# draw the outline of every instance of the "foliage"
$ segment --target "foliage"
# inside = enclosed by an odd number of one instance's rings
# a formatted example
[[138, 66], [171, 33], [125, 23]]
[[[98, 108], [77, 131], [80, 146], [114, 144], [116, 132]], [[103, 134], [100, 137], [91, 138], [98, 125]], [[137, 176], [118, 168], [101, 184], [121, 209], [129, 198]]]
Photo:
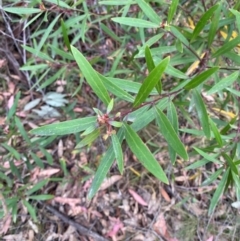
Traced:
[[[182, 1], [174, 0], [170, 3], [147, 2], [143, 0], [131, 1], [100, 1], [98, 7], [105, 13], [93, 16], [87, 3], [83, 1], [72, 2], [49, 1], [39, 3], [34, 1], [27, 7], [3, 7], [5, 12], [26, 20], [25, 28], [31, 27], [36, 20], [41, 24], [31, 35], [31, 45], [26, 44], [21, 47], [32, 55], [21, 68], [22, 71], [27, 71], [31, 77], [36, 76], [36, 81], [31, 88], [44, 92], [51, 90], [51, 85], [59, 79], [67, 79], [70, 92], [73, 96], [82, 91], [82, 85], [89, 85], [92, 91], [102, 103], [101, 105], [89, 104], [96, 114], [92, 115], [87, 114], [76, 119], [74, 114], [69, 115], [74, 119], [42, 126], [31, 130], [29, 135], [16, 115], [16, 111], [20, 93], [16, 96], [15, 101], [8, 113], [7, 120], [11, 132], [20, 134], [29, 147], [25, 153], [20, 153], [6, 141], [1, 144], [6, 151], [12, 174], [21, 179], [21, 175], [15, 165], [13, 159], [28, 161], [29, 155], [34, 160], [34, 164], [44, 169], [45, 163], [32, 151], [38, 148], [42, 151], [60, 135], [67, 135], [73, 133], [76, 137], [76, 149], [91, 145], [98, 138], [109, 139], [109, 145], [98, 166], [88, 194], [89, 200], [95, 195], [115, 160], [121, 174], [124, 170], [124, 145], [128, 146], [132, 152], [146, 169], [159, 180], [167, 184], [169, 183], [168, 177], [152, 152], [138, 132], [153, 122], [158, 126], [160, 133], [168, 145], [169, 157], [173, 165], [179, 160], [196, 160], [188, 165], [187, 170], [194, 170], [205, 165], [216, 167], [217, 171], [213, 172], [205, 170], [203, 186], [218, 182], [209, 207], [209, 216], [213, 213], [223, 192], [233, 185], [236, 191], [236, 200], [240, 199], [239, 161], [240, 157], [240, 147], [238, 140], [240, 125], [237, 116], [240, 101], [239, 74], [240, 23], [239, 4], [235, 3], [230, 9], [226, 1], [222, 1], [214, 5], [208, 4], [198, 9], [193, 8], [194, 19], [188, 18], [190, 24], [186, 24], [186, 14], [180, 6]], [[110, 63], [104, 54], [88, 60], [92, 52], [81, 47], [81, 42], [91, 44], [94, 50], [102, 40], [100, 35], [95, 38], [90, 36], [91, 28], [96, 27], [120, 47], [111, 54], [111, 67], [106, 71], [101, 67]], [[28, 201], [30, 199], [46, 199], [52, 196], [38, 194], [38, 196], [26, 196], [21, 200], [35, 220], [34, 209]], [[3, 167], [0, 176], [5, 186], [3, 195], [7, 196], [13, 184]], [[192, 147], [184, 143], [183, 135], [189, 135], [196, 139], [203, 140]], [[24, 193], [30, 195], [42, 188], [46, 183], [40, 182]], [[11, 198], [7, 200], [10, 210], [16, 203], [20, 194], [16, 194], [17, 199]], [[127, 107], [118, 111], [114, 106], [123, 101]], [[79, 88], [73, 89], [73, 81], [80, 78]], [[51, 156], [45, 153], [49, 165], [53, 164]], [[133, 38], [139, 45], [128, 47]], [[39, 103], [35, 101], [28, 109], [32, 109]], [[68, 104], [61, 95], [62, 105]], [[33, 163], [28, 163], [28, 168], [32, 168]], [[132, 11], [135, 5], [138, 11]], [[117, 35], [118, 29], [122, 34]], [[198, 160], [199, 155], [202, 159]]]

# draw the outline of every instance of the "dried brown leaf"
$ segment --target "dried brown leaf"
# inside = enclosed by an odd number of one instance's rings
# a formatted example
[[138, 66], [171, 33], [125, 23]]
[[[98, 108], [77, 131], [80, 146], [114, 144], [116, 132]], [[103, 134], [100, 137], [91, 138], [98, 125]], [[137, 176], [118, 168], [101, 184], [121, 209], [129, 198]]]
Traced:
[[128, 190], [131, 195], [135, 200], [136, 201], [141, 205], [144, 206], [148, 206], [148, 204], [144, 201], [142, 197], [133, 190], [132, 189], [128, 189]]

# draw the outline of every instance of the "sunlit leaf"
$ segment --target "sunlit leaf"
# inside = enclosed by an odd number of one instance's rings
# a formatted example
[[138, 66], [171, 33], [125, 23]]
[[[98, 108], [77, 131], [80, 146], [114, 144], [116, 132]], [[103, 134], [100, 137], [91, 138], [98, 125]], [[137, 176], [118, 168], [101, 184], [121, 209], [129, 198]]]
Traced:
[[115, 17], [111, 19], [113, 20], [113, 21], [117, 23], [129, 26], [143, 28], [159, 28], [160, 25], [152, 22], [140, 19], [127, 17]]

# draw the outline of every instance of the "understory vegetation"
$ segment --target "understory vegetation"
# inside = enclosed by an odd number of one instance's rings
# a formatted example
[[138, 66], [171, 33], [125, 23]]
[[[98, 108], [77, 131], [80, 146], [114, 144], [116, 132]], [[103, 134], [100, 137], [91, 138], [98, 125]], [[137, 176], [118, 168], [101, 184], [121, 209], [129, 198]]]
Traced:
[[240, 232], [239, 210], [240, 206], [240, 182], [239, 175], [240, 153], [240, 120], [239, 116], [240, 88], [239, 68], [240, 64], [240, 1], [130, 0], [83, 1], [37, 0], [24, 1], [6, 0], [0, 3], [0, 114], [0, 232], [4, 240], [172, 240], [239, 240]]

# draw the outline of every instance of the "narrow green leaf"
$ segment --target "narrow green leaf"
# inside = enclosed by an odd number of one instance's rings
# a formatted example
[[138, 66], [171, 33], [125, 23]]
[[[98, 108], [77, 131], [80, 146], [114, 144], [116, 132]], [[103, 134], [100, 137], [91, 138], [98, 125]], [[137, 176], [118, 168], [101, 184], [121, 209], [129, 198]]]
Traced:
[[113, 21], [117, 23], [129, 26], [143, 28], [159, 28], [160, 25], [152, 22], [140, 19], [127, 17], [115, 17], [111, 19], [113, 20]]
[[223, 143], [222, 138], [218, 129], [214, 122], [213, 122], [211, 118], [209, 118], [209, 122], [213, 133], [216, 140], [220, 147], [224, 146], [223, 145]]
[[53, 28], [57, 22], [59, 18], [61, 15], [59, 14], [58, 16], [53, 19], [55, 20], [50, 21], [50, 23], [48, 27], [44, 32], [43, 36], [42, 36], [40, 41], [37, 45], [37, 47], [35, 51], [36, 51], [36, 55], [37, 55], [39, 51], [40, 51], [47, 39], [53, 29]]
[[91, 65], [86, 59], [75, 47], [71, 46], [71, 49], [74, 57], [86, 80], [91, 87], [95, 93], [103, 102], [107, 107], [108, 103], [109, 105], [110, 99], [109, 95], [102, 81], [97, 72], [93, 69]]
[[54, 160], [53, 162], [53, 155], [52, 157], [51, 153], [49, 153], [46, 149], [41, 146], [38, 146], [38, 147], [40, 150], [45, 156], [49, 165], [53, 165]]
[[238, 175], [238, 169], [234, 163], [231, 157], [225, 153], [223, 152], [222, 154], [223, 158], [227, 161], [228, 165], [233, 172]]
[[8, 152], [18, 160], [22, 159], [21, 158], [21, 156], [19, 152], [11, 146], [10, 146], [6, 143], [1, 143], [2, 146], [8, 151], [10, 151]]
[[34, 200], [43, 200], [41, 201], [49, 200], [54, 198], [54, 195], [46, 194], [42, 194], [40, 195], [36, 195], [30, 196], [27, 198]]
[[[75, 150], [78, 149], [79, 149], [85, 146], [90, 144], [95, 140], [97, 139], [100, 134], [100, 131], [98, 127], [97, 129], [96, 129], [92, 132], [89, 134], [76, 145]], [[76, 151], [73, 152], [76, 153]]]
[[125, 123], [124, 125], [125, 135], [127, 143], [131, 150], [146, 169], [161, 181], [167, 184], [168, 184], [168, 180], [165, 174], [160, 165], [154, 157], [150, 150], [148, 148], [137, 134], [129, 125]]
[[235, 23], [238, 29], [239, 34], [240, 32], [240, 12], [234, 9], [229, 9], [232, 13], [233, 14], [235, 15], [236, 19]]
[[42, 180], [38, 182], [30, 189], [26, 192], [26, 196], [27, 194], [28, 196], [32, 194], [37, 191], [38, 191], [44, 186], [48, 183], [49, 179], [46, 179]]
[[[148, 46], [146, 46], [145, 51], [145, 57], [147, 65], [147, 66], [149, 73], [155, 68], [155, 65], [152, 57], [151, 52]], [[156, 88], [159, 94], [161, 94], [162, 88], [161, 80], [158, 80], [160, 81], [156, 84]]]
[[214, 53], [212, 54], [212, 58], [215, 58], [221, 56], [226, 53], [228, 52], [235, 47], [240, 43], [240, 36], [237, 37], [230, 41], [225, 43], [225, 44]]
[[43, 169], [44, 168], [44, 164], [42, 160], [40, 160], [42, 159], [38, 157], [35, 153], [31, 152], [30, 153], [34, 161], [39, 167]]
[[204, 133], [209, 140], [211, 136], [208, 114], [204, 103], [201, 96], [197, 90], [194, 90], [193, 93], [193, 97], [194, 101], [198, 116], [200, 123], [204, 132]]
[[173, 127], [168, 119], [160, 109], [156, 108], [156, 112], [157, 122], [160, 130], [163, 136], [171, 147], [185, 160], [187, 160], [188, 159], [188, 155], [186, 151], [184, 146], [180, 140]]
[[218, 67], [213, 67], [203, 72], [197, 76], [192, 79], [184, 88], [187, 90], [188, 90], [192, 89], [196, 87], [205, 81], [214, 73], [220, 68]]
[[161, 19], [159, 16], [147, 2], [143, 0], [136, 0], [137, 3], [143, 12], [151, 21], [152, 22], [156, 24], [160, 24], [162, 20]]
[[203, 29], [207, 23], [207, 22], [211, 17], [216, 9], [218, 8], [218, 4], [217, 4], [213, 6], [208, 10], [208, 11], [203, 14], [196, 26], [193, 32], [191, 40], [192, 41], [196, 38]]
[[170, 60], [169, 56], [159, 63], [159, 65], [155, 67], [155, 69], [151, 71], [147, 78], [144, 80], [142, 86], [141, 86], [133, 104], [134, 108], [135, 107], [139, 106], [142, 102], [144, 102], [152, 90], [156, 85], [159, 81], [168, 64]]
[[11, 118], [15, 115], [18, 103], [19, 103], [20, 95], [21, 97], [21, 93], [20, 91], [18, 92], [17, 93], [14, 99], [14, 102], [7, 114], [7, 123], [9, 122]]
[[35, 209], [28, 201], [24, 200], [22, 200], [23, 204], [27, 209], [31, 216], [34, 222], [37, 222], [38, 221], [37, 218]]
[[[133, 102], [134, 100], [134, 98], [122, 88], [123, 84], [126, 88], [127, 86], [127, 84], [125, 86], [124, 83], [128, 82], [126, 83], [130, 82], [130, 86], [132, 82], [128, 81], [122, 80], [119, 82], [120, 79], [111, 78], [107, 78], [104, 76], [99, 74], [99, 76], [101, 79], [103, 83], [107, 90], [111, 92], [111, 93], [120, 98], [129, 102]], [[120, 82], [122, 82], [122, 86], [121, 84]], [[137, 84], [139, 84], [138, 82]], [[115, 80], [117, 81], [114, 81]], [[118, 85], [119, 84], [121, 85]]]
[[112, 30], [102, 23], [100, 23], [100, 28], [108, 35], [113, 39], [116, 41], [121, 43], [122, 42], [121, 38], [116, 35]]
[[71, 48], [70, 43], [68, 36], [68, 30], [65, 24], [63, 19], [61, 19], [61, 26], [63, 37], [64, 42], [70, 52], [71, 52]]
[[111, 137], [113, 148], [119, 170], [122, 176], [123, 172], [123, 168], [124, 164], [123, 159], [123, 155], [121, 145], [119, 140], [116, 134], [112, 134]]
[[114, 99], [111, 99], [111, 100], [107, 107], [107, 112], [105, 113], [109, 114], [112, 110], [114, 105]]
[[216, 32], [217, 30], [220, 17], [221, 9], [222, 9], [222, 5], [218, 5], [218, 7], [215, 12], [213, 17], [212, 20], [210, 28], [208, 35], [208, 48], [210, 48], [214, 39], [216, 35]]
[[[176, 109], [174, 105], [171, 100], [167, 108], [167, 116], [175, 132], [178, 133], [178, 126], [179, 128], [177, 113]], [[168, 148], [170, 159], [172, 164], [174, 164], [176, 160], [176, 154], [177, 154], [175, 150], [169, 145]]]
[[217, 187], [216, 191], [215, 191], [210, 203], [210, 206], [208, 212], [209, 217], [213, 212], [216, 207], [219, 200], [222, 194], [223, 193], [228, 179], [230, 168], [228, 168], [224, 173], [220, 182]]
[[79, 119], [73, 120], [72, 120], [59, 123], [55, 123], [37, 128], [30, 131], [31, 134], [47, 136], [56, 135], [65, 135], [73, 133], [77, 133], [87, 129], [87, 128], [91, 126], [96, 125], [97, 121], [97, 117], [87, 117]]
[[177, 39], [181, 41], [184, 45], [189, 46], [189, 42], [185, 36], [180, 32], [176, 26], [171, 25], [170, 27], [170, 31], [177, 37]]
[[[92, 199], [97, 192], [101, 185], [109, 170], [115, 159], [115, 154], [113, 149], [113, 145], [111, 145], [108, 149], [104, 156], [102, 158], [93, 179], [92, 184], [89, 190], [87, 197], [88, 199]], [[123, 128], [120, 128], [117, 135], [121, 144], [122, 141], [123, 139]]]
[[207, 92], [208, 95], [210, 95], [214, 93], [218, 92], [233, 84], [233, 82], [237, 79], [239, 75], [239, 71], [235, 71], [237, 72], [234, 72], [230, 75], [224, 78], [217, 83], [213, 85], [213, 87], [209, 90]]
[[30, 15], [32, 14], [41, 12], [41, 9], [39, 8], [33, 8], [17, 7], [4, 7], [3, 10], [10, 13], [21, 15]]
[[204, 181], [201, 186], [207, 186], [209, 185], [219, 177], [223, 171], [223, 167], [221, 168], [216, 171], [210, 176], [205, 180]]
[[0, 170], [0, 179], [3, 180], [7, 183], [7, 186], [11, 188], [13, 184], [14, 179], [9, 178], [9, 177], [2, 172]]
[[222, 164], [219, 160], [215, 158], [215, 155], [211, 155], [207, 153], [196, 147], [193, 147], [195, 151], [205, 158], [207, 160], [214, 163], [218, 164]]
[[155, 65], [152, 57], [151, 52], [148, 46], [146, 46], [145, 51], [145, 57], [147, 65], [147, 66], [149, 73], [155, 68]]
[[167, 23], [170, 24], [176, 12], [179, 2], [179, 0], [172, 0], [168, 13]]

